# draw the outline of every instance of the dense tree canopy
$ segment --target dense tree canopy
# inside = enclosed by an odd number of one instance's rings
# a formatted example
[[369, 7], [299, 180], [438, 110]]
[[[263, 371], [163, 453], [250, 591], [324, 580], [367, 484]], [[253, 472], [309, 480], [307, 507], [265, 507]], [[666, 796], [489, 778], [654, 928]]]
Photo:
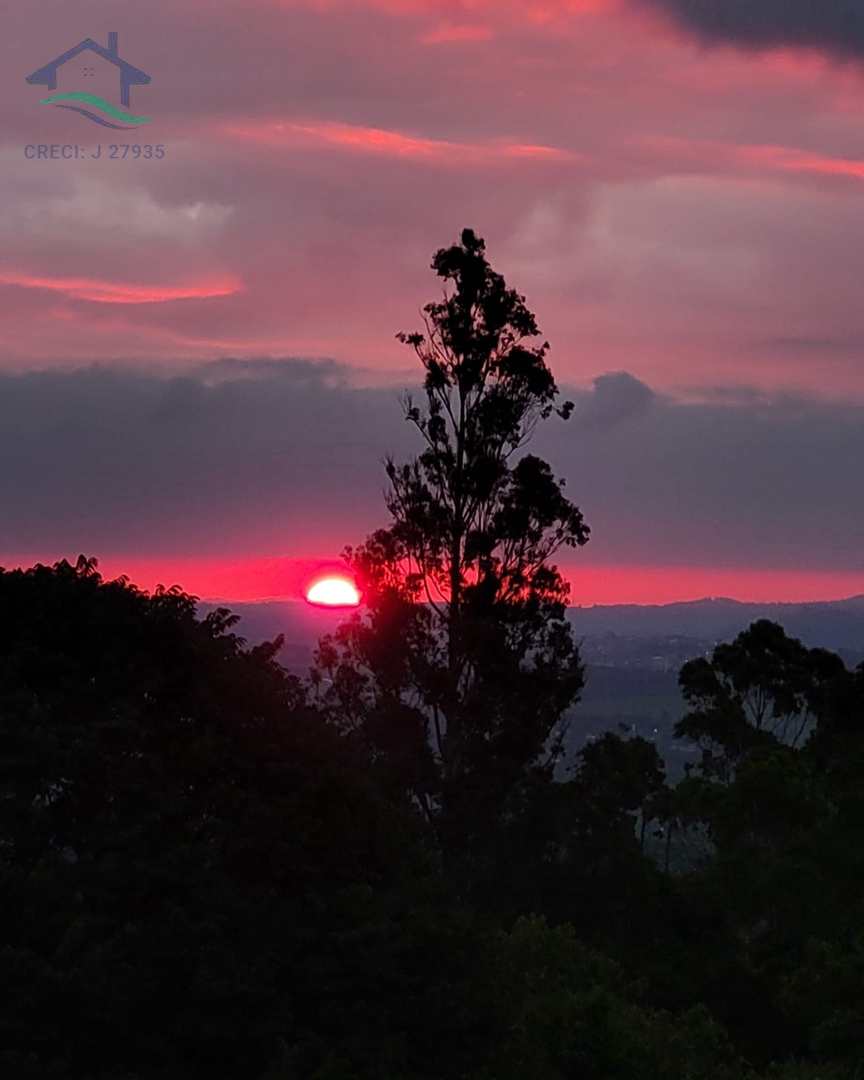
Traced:
[[7, 1076], [233, 1076], [258, 1062], [256, 1076], [303, 1021], [309, 1005], [292, 971], [323, 933], [348, 933], [355, 892], [401, 876], [412, 859], [404, 845], [412, 820], [376, 791], [352, 746], [303, 706], [299, 686], [274, 660], [280, 642], [248, 648], [230, 631], [237, 619], [221, 609], [199, 619], [194, 599], [175, 589], [145, 595], [124, 581], [103, 582], [92, 560], [0, 574], [0, 854], [0, 961], [6, 997], [0, 1041], [0, 1071]]
[[[0, 1065], [5, 1076], [89, 1080], [203, 1077], [503, 1080], [508, 1077], [615, 1076], [636, 1066], [643, 1077], [672, 1080], [698, 1061], [704, 1077], [728, 1080], [737, 1075], [735, 1047], [703, 1008], [681, 1016], [648, 1004], [630, 976], [565, 927], [552, 928], [539, 916], [506, 923], [460, 904], [431, 859], [414, 809], [368, 761], [350, 726], [345, 731], [305, 705], [296, 684], [274, 661], [278, 642], [250, 649], [231, 630], [234, 620], [223, 610], [199, 619], [194, 599], [174, 589], [146, 595], [124, 581], [104, 582], [92, 560], [0, 574], [0, 602], [6, 615], [0, 647], [0, 834], [0, 972], [8, 992], [0, 1023]], [[630, 810], [644, 790], [641, 765], [623, 782], [623, 801]]]

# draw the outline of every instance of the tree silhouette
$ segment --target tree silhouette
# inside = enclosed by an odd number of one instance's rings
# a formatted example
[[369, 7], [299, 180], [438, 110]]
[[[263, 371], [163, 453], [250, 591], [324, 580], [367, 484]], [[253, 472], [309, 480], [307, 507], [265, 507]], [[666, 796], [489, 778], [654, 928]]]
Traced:
[[710, 660], [702, 658], [687, 663], [681, 670], [679, 682], [690, 712], [675, 726], [675, 736], [699, 743], [704, 751], [700, 771], [728, 783], [739, 763], [753, 750], [780, 744], [799, 748], [816, 729], [819, 721], [829, 713], [838, 685], [847, 675], [841, 658], [823, 649], [808, 649], [800, 641], [788, 637], [780, 625], [760, 619], [730, 643], [717, 646]]
[[395, 765], [443, 836], [451, 827], [463, 835], [481, 832], [501, 811], [508, 793], [532, 767], [550, 772], [559, 753], [566, 711], [579, 697], [584, 674], [565, 614], [568, 588], [551, 561], [558, 549], [586, 544], [589, 531], [578, 508], [569, 502], [547, 463], [522, 451], [538, 423], [554, 414], [569, 418], [572, 404], [555, 405], [559, 393], [546, 361], [548, 343], [537, 344], [538, 327], [524, 300], [487, 262], [484, 242], [466, 228], [459, 243], [437, 252], [431, 266], [445, 284], [442, 298], [424, 307], [424, 331], [397, 336], [416, 353], [425, 373], [423, 404], [406, 395], [405, 416], [422, 438], [423, 451], [406, 465], [387, 459], [389, 527], [376, 532], [361, 548], [345, 552], [364, 588], [367, 609], [321, 644], [317, 676], [333, 680], [327, 695], [331, 709], [363, 731], [374, 760]]
[[[352, 745], [303, 705], [299, 684], [275, 662], [279, 641], [248, 648], [231, 630], [237, 619], [222, 609], [199, 618], [194, 598], [175, 588], [144, 594], [123, 580], [103, 582], [94, 560], [0, 572], [0, 976], [8, 990], [0, 1023], [0, 1075], [19, 1078], [154, 1077], [158, 1076], [261, 1077], [282, 1046], [314, 1041], [317, 1021], [304, 1019], [333, 998], [328, 985], [361, 925], [384, 920], [353, 899], [406, 874], [412, 858], [400, 838], [411, 834], [416, 814], [381, 800]], [[324, 971], [317, 983], [313, 965], [298, 976], [298, 960], [312, 949]], [[357, 955], [343, 967], [349, 983], [351, 963], [370, 973], [374, 960]], [[365, 1031], [366, 1017], [357, 1017], [354, 1031]]]
[[[583, 747], [577, 756], [575, 786], [580, 807], [580, 815], [601, 836], [612, 837], [617, 830], [624, 830], [632, 836], [635, 814], [639, 813], [644, 824], [656, 800], [666, 791], [664, 767], [654, 744], [640, 737], [624, 739], [608, 731], [598, 740]], [[644, 834], [640, 834], [640, 848], [644, 846]]]

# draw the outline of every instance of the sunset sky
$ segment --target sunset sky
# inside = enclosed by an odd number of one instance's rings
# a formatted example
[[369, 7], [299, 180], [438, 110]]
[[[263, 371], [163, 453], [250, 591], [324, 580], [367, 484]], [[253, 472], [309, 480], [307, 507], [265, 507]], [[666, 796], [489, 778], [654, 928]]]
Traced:
[[[417, 446], [401, 418], [399, 392], [418, 384], [418, 368], [394, 333], [418, 328], [420, 307], [438, 294], [430, 257], [468, 225], [486, 239], [491, 262], [526, 296], [551, 347], [550, 365], [576, 410], [570, 423], [550, 421], [536, 441], [593, 527], [590, 545], [563, 561], [577, 603], [658, 602], [718, 595], [761, 600], [830, 599], [864, 591], [864, 1], [815, 4], [803, 0], [154, 0], [31, 0], [4, 7], [0, 41], [0, 566], [88, 554], [145, 586], [178, 583], [199, 595], [237, 599], [298, 594], [308, 569], [384, 523], [382, 456], [408, 457]], [[132, 133], [105, 129], [68, 110], [38, 104], [45, 91], [24, 78], [87, 36], [104, 44], [113, 30], [123, 58], [152, 75], [151, 85], [133, 87], [131, 110], [153, 120]], [[113, 142], [164, 145], [159, 160], [33, 160], [24, 151], [33, 144], [107, 145]]]

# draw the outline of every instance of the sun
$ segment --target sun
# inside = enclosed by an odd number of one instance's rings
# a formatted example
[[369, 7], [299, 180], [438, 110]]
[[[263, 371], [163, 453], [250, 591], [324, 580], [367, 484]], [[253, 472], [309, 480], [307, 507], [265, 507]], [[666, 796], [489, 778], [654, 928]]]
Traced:
[[335, 607], [357, 607], [360, 603], [360, 594], [355, 584], [351, 580], [344, 577], [328, 576], [317, 580], [306, 591], [306, 601], [314, 606]]

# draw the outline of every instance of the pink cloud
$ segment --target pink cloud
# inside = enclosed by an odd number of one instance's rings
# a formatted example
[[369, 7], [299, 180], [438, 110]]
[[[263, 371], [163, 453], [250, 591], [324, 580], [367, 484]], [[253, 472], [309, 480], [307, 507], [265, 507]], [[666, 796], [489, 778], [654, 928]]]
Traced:
[[424, 44], [433, 45], [490, 41], [494, 36], [494, 31], [488, 25], [478, 24], [457, 24], [445, 22], [422, 35], [420, 39]]
[[858, 180], [864, 180], [864, 160], [821, 155], [792, 148], [776, 146], [742, 147], [739, 154], [746, 161], [783, 171], [811, 173], [824, 175], [849, 177]]
[[150, 304], [192, 299], [199, 299], [230, 296], [242, 290], [242, 285], [238, 280], [229, 278], [183, 285], [149, 284], [134, 284], [80, 277], [47, 277], [12, 271], [0, 272], [0, 284], [65, 294], [70, 299], [109, 304]]
[[318, 12], [338, 14], [340, 10], [363, 9], [381, 11], [391, 15], [404, 17], [443, 14], [450, 18], [461, 15], [469, 17], [481, 14], [503, 20], [528, 20], [546, 22], [560, 17], [599, 14], [619, 9], [623, 0], [275, 0], [279, 7], [308, 8]]
[[671, 170], [684, 165], [688, 170], [707, 174], [731, 170], [750, 173], [779, 172], [841, 177], [864, 180], [864, 159], [811, 151], [792, 146], [768, 144], [739, 144], [700, 139], [684, 139], [673, 137], [645, 137], [638, 140], [639, 144], [657, 153]]
[[242, 123], [227, 123], [223, 129], [226, 134], [275, 147], [286, 146], [321, 145], [366, 154], [400, 158], [450, 166], [492, 164], [509, 160], [527, 159], [564, 162], [580, 160], [580, 155], [561, 147], [495, 139], [479, 142], [465, 142], [419, 136], [377, 127], [322, 121], [302, 122], [257, 121]]

